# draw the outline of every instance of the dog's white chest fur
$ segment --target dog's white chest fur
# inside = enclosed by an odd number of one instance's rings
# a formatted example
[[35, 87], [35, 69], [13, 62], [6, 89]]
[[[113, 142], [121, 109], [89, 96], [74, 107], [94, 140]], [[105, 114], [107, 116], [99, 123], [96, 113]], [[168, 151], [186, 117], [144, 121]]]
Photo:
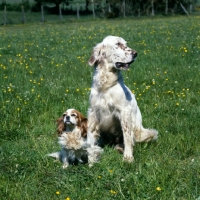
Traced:
[[[120, 119], [121, 111], [124, 107], [128, 105], [127, 101], [130, 101], [134, 96], [132, 97], [127, 87], [119, 83], [124, 82], [120, 74], [117, 80], [117, 82], [113, 83], [112, 87], [106, 88], [99, 86], [98, 82], [101, 82], [96, 78], [101, 78], [96, 76], [93, 80], [93, 86], [91, 92], [90, 99], [91, 105], [96, 105], [91, 107], [92, 111], [95, 113], [96, 121], [98, 121], [100, 129], [103, 132], [107, 132], [115, 135], [122, 132], [120, 122], [121, 124]], [[111, 77], [116, 75], [114, 74], [110, 74], [109, 78], [113, 79], [115, 79]], [[103, 84], [108, 85], [106, 82]]]

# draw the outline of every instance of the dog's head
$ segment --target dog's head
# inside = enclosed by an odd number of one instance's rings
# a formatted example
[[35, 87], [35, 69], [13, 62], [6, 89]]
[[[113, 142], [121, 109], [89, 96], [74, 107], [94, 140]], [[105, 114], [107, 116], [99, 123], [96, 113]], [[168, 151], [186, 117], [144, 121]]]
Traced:
[[67, 109], [59, 119], [57, 119], [57, 132], [60, 136], [61, 135], [63, 131], [73, 131], [74, 128], [77, 127], [81, 130], [81, 135], [82, 137], [86, 137], [87, 135], [87, 118], [86, 118], [78, 111], [74, 109]]
[[134, 62], [134, 61], [137, 56], [137, 52], [133, 50], [127, 46], [127, 43], [123, 38], [115, 36], [107, 36], [102, 42], [98, 44], [94, 47], [92, 55], [90, 59], [89, 60], [89, 65], [94, 66], [92, 65], [97, 65], [103, 62], [103, 63], [108, 62], [106, 63], [117, 69], [121, 69], [125, 70], [129, 68], [131, 63]]

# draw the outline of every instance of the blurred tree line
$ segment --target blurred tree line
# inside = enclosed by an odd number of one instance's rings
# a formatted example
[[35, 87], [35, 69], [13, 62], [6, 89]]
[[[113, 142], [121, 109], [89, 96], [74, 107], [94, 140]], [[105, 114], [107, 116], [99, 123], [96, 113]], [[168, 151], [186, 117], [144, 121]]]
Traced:
[[[77, 1], [73, 0], [34, 0], [35, 4], [32, 6], [30, 6], [29, 0], [21, 0], [23, 1], [19, 4], [24, 6], [25, 10], [30, 8], [32, 11], [39, 12], [43, 4], [45, 10], [49, 13], [55, 14], [59, 14], [59, 7], [61, 6], [63, 14], [76, 14], [76, 6], [78, 1], [81, 4], [80, 9], [81, 14], [88, 14], [92, 13], [92, 7], [94, 6], [96, 14], [100, 16], [109, 18], [113, 17], [117, 17], [121, 15], [128, 16], [132, 15], [136, 16], [149, 15], [153, 15], [162, 14], [166, 15], [171, 14], [185, 14], [192, 13], [198, 0], [83, 0]], [[7, 5], [9, 11], [9, 6], [6, 2], [6, 0], [2, 0], [2, 6]]]
[[[81, 8], [83, 12], [88, 13], [92, 10], [88, 8], [94, 3], [95, 9], [95, 11], [102, 14], [107, 16], [108, 17], [116, 17], [123, 14], [128, 16], [129, 15], [136, 15], [134, 16], [146, 15], [165, 14], [165, 15], [178, 13], [180, 14], [189, 12], [190, 13], [193, 11], [195, 6], [197, 2], [197, 0], [83, 0], [85, 6]], [[46, 4], [51, 3], [55, 5], [56, 6], [52, 9], [52, 12], [58, 12], [59, 8], [59, 5], [62, 4], [64, 9], [62, 9], [68, 11], [70, 10], [65, 7], [71, 5], [69, 4], [74, 4], [73, 0], [35, 0], [36, 4], [38, 7], [42, 4]]]

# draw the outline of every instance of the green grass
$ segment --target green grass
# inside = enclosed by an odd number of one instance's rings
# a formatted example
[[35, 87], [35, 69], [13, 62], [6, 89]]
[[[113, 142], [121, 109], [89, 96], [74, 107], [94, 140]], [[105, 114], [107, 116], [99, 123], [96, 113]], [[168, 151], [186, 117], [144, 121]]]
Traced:
[[[145, 19], [137, 20], [133, 19], [54, 24], [30, 24], [5, 27], [0, 27], [0, 81], [1, 85], [0, 96], [0, 199], [45, 199], [97, 200], [128, 199], [189, 200], [197, 199], [200, 195], [200, 135], [199, 131], [200, 121], [200, 18], [196, 17], [183, 17], [156, 19]], [[129, 71], [123, 72], [124, 82], [135, 94], [142, 113], [144, 126], [157, 129], [159, 133], [158, 142], [146, 144], [136, 144], [134, 151], [135, 160], [132, 164], [122, 163], [122, 156], [109, 147], [105, 148], [101, 161], [90, 168], [86, 165], [70, 166], [66, 170], [62, 170], [62, 163], [54, 161], [45, 155], [60, 149], [57, 141], [55, 120], [68, 108], [73, 107], [81, 111], [86, 117], [93, 70], [87, 63], [92, 51], [92, 47], [108, 35], [118, 35], [127, 40], [129, 46], [138, 51], [138, 58]]]

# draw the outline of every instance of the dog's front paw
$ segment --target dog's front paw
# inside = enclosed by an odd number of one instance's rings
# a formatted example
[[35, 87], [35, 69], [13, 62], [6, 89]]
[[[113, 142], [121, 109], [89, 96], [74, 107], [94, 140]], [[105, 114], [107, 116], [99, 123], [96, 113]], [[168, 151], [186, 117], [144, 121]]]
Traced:
[[125, 162], [129, 162], [130, 163], [134, 161], [134, 157], [132, 155], [130, 156], [131, 155], [127, 156], [129, 155], [124, 155], [123, 160]]
[[66, 163], [64, 164], [63, 164], [62, 168], [64, 169], [68, 167], [69, 165], [70, 164]]

